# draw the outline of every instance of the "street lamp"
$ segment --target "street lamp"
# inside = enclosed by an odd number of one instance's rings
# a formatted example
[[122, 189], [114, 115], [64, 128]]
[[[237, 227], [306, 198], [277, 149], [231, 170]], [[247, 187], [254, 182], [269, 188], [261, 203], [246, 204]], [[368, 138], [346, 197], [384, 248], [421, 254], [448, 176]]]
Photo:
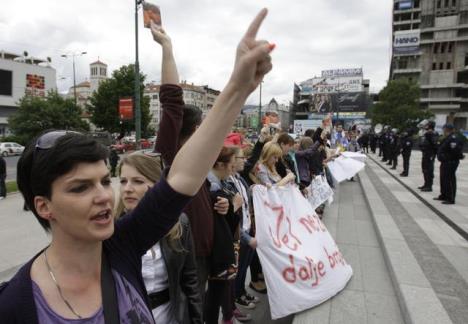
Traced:
[[60, 56], [66, 58], [72, 58], [73, 66], [73, 77], [74, 95], [74, 102], [75, 106], [77, 106], [77, 102], [76, 85], [76, 80], [75, 61], [75, 57], [77, 56], [81, 56], [87, 54], [86, 50], [82, 52], [68, 54], [64, 54]]
[[259, 134], [262, 128], [261, 119], [261, 117], [262, 99], [262, 89], [263, 79], [260, 83], [259, 88], [259, 107], [258, 124], [258, 128]]
[[135, 136], [137, 149], [140, 149], [141, 127], [141, 117], [140, 96], [140, 89], [139, 66], [139, 62], [138, 39], [138, 8], [141, 3], [143, 3], [143, 0], [135, 0], [135, 83], [134, 88], [135, 94], [134, 92], [135, 102]]

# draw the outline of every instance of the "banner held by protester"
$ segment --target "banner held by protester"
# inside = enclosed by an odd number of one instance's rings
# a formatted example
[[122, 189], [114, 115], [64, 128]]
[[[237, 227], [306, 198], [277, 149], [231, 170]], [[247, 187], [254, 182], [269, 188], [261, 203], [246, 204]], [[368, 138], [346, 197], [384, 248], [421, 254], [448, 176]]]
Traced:
[[353, 177], [365, 167], [365, 163], [359, 161], [353, 158], [345, 157], [346, 156], [341, 156], [330, 162], [329, 161], [327, 165], [333, 177], [338, 183]]
[[347, 263], [330, 234], [309, 203], [295, 186], [275, 187], [269, 189], [260, 185], [253, 187], [253, 197], [255, 213], [258, 245], [257, 249], [263, 269], [268, 292], [272, 319], [276, 319], [311, 308], [325, 301], [334, 296], [344, 288], [351, 277], [353, 272], [351, 266]]

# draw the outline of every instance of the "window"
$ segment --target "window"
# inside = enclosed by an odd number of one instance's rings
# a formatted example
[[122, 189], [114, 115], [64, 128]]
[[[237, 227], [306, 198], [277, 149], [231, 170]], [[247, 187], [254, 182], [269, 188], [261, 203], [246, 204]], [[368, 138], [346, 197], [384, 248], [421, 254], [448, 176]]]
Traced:
[[153, 94], [153, 99], [156, 100], [158, 99], [158, 95], [156, 93], [154, 96]]
[[440, 9], [441, 7], [441, 0], [438, 0], [437, 3], [437, 9]]
[[445, 0], [445, 7], [448, 8], [449, 6], [449, 0]]
[[435, 62], [433, 62], [432, 66], [432, 70], [436, 70], [437, 68], [437, 63]]
[[456, 7], [457, 5], [457, 1], [456, 0], [452, 0], [452, 7]]
[[12, 96], [12, 71], [0, 69], [0, 95], [8, 96]]
[[447, 51], [448, 53], [452, 53], [453, 45], [453, 43], [451, 42], [448, 43], [448, 47]]
[[439, 65], [439, 69], [442, 70], [443, 70], [444, 63], [442, 62], [440, 62]]
[[439, 43], [434, 43], [433, 52], [435, 54], [437, 54], [439, 50]]
[[446, 43], [441, 43], [441, 49], [440, 53], [445, 53]]
[[447, 62], [446, 67], [447, 70], [450, 70], [451, 68], [451, 62]]

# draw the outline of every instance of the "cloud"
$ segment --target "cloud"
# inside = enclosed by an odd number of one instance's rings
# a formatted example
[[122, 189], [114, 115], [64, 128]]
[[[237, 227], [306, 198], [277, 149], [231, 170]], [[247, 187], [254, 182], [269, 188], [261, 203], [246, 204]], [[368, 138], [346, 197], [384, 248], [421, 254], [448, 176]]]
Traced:
[[[221, 90], [229, 77], [233, 63], [236, 46], [252, 18], [263, 7], [269, 8], [269, 14], [258, 36], [277, 44], [273, 57], [274, 70], [265, 78], [262, 96], [264, 103], [274, 97], [281, 103], [288, 103], [292, 98], [293, 82], [297, 83], [320, 74], [321, 70], [335, 68], [362, 67], [366, 78], [371, 79], [371, 89], [377, 91], [385, 85], [389, 71], [391, 36], [391, 0], [302, 0], [288, 1], [266, 0], [261, 1], [241, 0], [199, 0], [195, 1], [162, 0], [153, 2], [161, 7], [163, 24], [173, 40], [175, 54], [181, 78], [196, 84], [205, 84]], [[24, 0], [4, 2], [0, 16], [0, 49], [21, 53], [24, 49], [34, 56], [51, 57], [58, 76], [67, 78], [58, 81], [59, 91], [66, 91], [72, 84], [72, 61], [59, 56], [65, 53], [87, 51], [86, 56], [76, 58], [77, 83], [89, 77], [89, 64], [99, 58], [108, 64], [111, 71], [125, 64], [133, 63], [135, 58], [134, 1], [49, 0], [45, 2]], [[153, 41], [148, 30], [142, 27], [140, 11], [139, 46], [140, 68], [147, 76], [147, 81], [160, 80], [161, 55], [159, 45]], [[259, 95], [257, 90], [247, 102], [257, 104]]]

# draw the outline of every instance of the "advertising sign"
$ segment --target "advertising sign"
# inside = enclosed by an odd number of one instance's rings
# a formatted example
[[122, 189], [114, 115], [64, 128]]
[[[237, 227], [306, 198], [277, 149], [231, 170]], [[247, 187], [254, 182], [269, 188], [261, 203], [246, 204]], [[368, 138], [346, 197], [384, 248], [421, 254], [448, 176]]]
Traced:
[[119, 100], [119, 115], [121, 120], [129, 120], [133, 119], [133, 99], [131, 98], [123, 98]]
[[322, 118], [318, 119], [302, 120], [294, 120], [294, 133], [303, 135], [307, 129], [315, 129], [321, 126], [322, 124]]
[[410, 54], [415, 53], [419, 51], [420, 41], [420, 31], [418, 28], [417, 30], [397, 31], [394, 33], [394, 37], [393, 48], [395, 53], [405, 53]]
[[336, 69], [326, 70], [322, 71], [322, 77], [326, 77], [349, 76], [363, 76], [363, 73], [362, 68], [352, 68], [348, 69]]
[[326, 93], [347, 92], [356, 92], [363, 91], [363, 86], [362, 84], [363, 80], [362, 76], [332, 76], [328, 77], [318, 77], [310, 79], [301, 83], [301, 94], [322, 94]]
[[354, 92], [352, 93], [337, 93], [332, 95], [332, 105], [336, 111], [343, 112], [366, 112], [368, 107], [368, 102], [366, 94], [363, 92]]
[[398, 4], [398, 9], [401, 10], [411, 9], [413, 6], [412, 0], [401, 0]]
[[25, 94], [27, 95], [44, 97], [45, 95], [45, 77], [40, 75], [30, 74], [26, 74], [26, 85]]

